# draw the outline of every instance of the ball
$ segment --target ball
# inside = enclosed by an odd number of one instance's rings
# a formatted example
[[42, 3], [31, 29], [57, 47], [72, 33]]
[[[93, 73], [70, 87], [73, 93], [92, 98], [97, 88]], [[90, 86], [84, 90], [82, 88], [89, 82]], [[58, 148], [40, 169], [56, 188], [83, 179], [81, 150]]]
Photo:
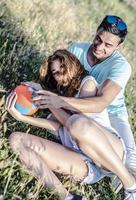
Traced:
[[34, 90], [32, 88], [30, 91], [30, 87], [29, 87], [25, 85], [20, 85], [16, 87], [15, 90], [15, 91], [17, 95], [17, 99], [15, 105], [15, 107], [21, 114], [26, 115], [31, 115], [35, 113], [38, 109], [34, 104], [32, 101], [32, 95]]

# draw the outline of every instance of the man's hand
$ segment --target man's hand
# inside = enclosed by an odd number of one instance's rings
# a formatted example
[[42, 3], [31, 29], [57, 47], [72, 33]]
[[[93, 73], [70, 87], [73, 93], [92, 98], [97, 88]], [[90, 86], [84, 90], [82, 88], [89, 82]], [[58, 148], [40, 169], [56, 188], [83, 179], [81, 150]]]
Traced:
[[37, 95], [33, 98], [34, 104], [39, 108], [41, 109], [53, 107], [51, 108], [61, 108], [62, 104], [62, 100], [63, 101], [61, 96], [58, 96], [57, 94], [44, 90], [40, 90], [36, 92]]

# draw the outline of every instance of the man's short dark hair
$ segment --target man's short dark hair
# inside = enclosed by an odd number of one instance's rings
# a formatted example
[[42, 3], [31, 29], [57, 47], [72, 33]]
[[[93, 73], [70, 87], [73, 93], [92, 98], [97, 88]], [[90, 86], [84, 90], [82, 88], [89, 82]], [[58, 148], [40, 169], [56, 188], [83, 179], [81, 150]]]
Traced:
[[[97, 31], [101, 30], [102, 32], [106, 31], [111, 33], [120, 37], [121, 40], [120, 41], [121, 44], [124, 40], [128, 32], [127, 30], [127, 26], [125, 22], [119, 17], [117, 16], [113, 16], [107, 15], [102, 21], [100, 25], [98, 26]], [[121, 23], [125, 26], [123, 30], [119, 30], [121, 29], [118, 27], [119, 22], [121, 25]], [[115, 23], [110, 22], [110, 24], [108, 20], [109, 18], [114, 19], [115, 19]]]

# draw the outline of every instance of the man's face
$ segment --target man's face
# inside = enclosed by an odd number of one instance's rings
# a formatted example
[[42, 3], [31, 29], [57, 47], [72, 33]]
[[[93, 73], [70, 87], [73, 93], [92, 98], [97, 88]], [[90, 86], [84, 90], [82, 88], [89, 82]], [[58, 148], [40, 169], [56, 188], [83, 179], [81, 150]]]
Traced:
[[119, 46], [120, 39], [119, 37], [109, 32], [106, 32], [98, 31], [95, 36], [94, 40], [93, 41], [92, 50], [92, 54], [99, 60], [103, 60], [111, 55], [114, 51], [118, 49], [120, 45]]

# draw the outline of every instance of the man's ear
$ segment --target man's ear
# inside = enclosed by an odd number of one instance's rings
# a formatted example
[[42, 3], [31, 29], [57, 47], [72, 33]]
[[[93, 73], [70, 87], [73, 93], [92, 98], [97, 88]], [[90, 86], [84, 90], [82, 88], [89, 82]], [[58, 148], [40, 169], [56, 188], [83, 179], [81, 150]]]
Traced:
[[122, 49], [123, 45], [123, 43], [122, 43], [118, 44], [119, 45], [115, 48], [117, 49], [115, 50]]

